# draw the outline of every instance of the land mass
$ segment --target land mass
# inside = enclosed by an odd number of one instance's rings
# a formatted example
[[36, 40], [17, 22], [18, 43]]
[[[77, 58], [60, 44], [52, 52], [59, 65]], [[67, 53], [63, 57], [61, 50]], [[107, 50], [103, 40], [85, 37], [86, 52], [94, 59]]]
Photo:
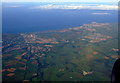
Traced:
[[3, 70], [2, 68], [3, 76], [3, 81], [110, 81], [110, 78], [113, 64], [118, 57], [118, 31], [117, 24], [103, 23], [98, 23], [94, 22], [90, 24], [85, 24], [81, 26], [72, 28], [66, 28], [68, 29], [50, 31], [38, 32], [28, 33], [8, 34], [3, 34], [3, 44], [2, 48], [3, 56], [2, 55], [3, 61]]

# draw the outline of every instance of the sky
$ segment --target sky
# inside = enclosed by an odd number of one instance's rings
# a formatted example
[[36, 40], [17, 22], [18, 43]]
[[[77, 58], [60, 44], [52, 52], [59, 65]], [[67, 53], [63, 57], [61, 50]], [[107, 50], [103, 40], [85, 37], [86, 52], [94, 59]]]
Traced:
[[2, 2], [116, 2], [120, 1], [120, 0], [2, 0]]
[[[88, 9], [97, 10], [95, 9], [100, 10], [118, 10], [118, 5], [116, 3], [120, 0], [1, 0], [4, 2], [98, 2], [96, 3], [103, 2], [111, 2], [114, 4], [108, 4], [110, 5], [106, 4], [101, 3], [103, 4], [78, 4], [80, 5], [74, 4], [63, 4], [65, 5], [58, 4], [54, 5], [56, 4], [46, 4], [38, 6], [31, 7], [30, 9]], [[12, 6], [8, 6], [11, 7], [22, 7], [18, 5], [10, 5]]]

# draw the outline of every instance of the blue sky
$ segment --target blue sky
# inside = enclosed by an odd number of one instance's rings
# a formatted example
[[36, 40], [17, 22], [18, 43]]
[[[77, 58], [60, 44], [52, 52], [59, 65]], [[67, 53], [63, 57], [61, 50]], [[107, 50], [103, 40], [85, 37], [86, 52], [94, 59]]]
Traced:
[[4, 2], [116, 2], [120, 1], [120, 0], [1, 0]]

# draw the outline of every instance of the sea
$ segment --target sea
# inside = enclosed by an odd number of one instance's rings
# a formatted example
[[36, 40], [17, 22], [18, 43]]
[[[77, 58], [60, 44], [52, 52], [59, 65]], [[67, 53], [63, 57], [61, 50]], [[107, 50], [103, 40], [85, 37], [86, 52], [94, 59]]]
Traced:
[[[84, 24], [88, 24], [92, 22], [105, 23], [117, 23], [118, 21], [118, 11], [116, 10], [110, 10], [92, 9], [80, 9], [74, 8], [76, 9], [65, 9], [64, 7], [68, 6], [72, 4], [73, 5], [78, 5], [78, 6], [82, 4], [87, 5], [96, 5], [94, 4], [101, 5], [118, 5], [115, 3], [92, 3], [87, 2], [85, 3], [78, 2], [80, 3], [74, 2], [63, 2], [59, 3], [51, 2], [31, 2], [13, 2], [15, 3], [9, 2], [4, 3], [6, 2], [2, 3], [2, 32], [5, 33], [20, 33], [33, 32], [46, 31], [55, 30], [59, 30], [72, 27], [76, 27], [80, 26]], [[42, 6], [41, 8], [39, 7]], [[45, 8], [42, 8], [43, 7]]]

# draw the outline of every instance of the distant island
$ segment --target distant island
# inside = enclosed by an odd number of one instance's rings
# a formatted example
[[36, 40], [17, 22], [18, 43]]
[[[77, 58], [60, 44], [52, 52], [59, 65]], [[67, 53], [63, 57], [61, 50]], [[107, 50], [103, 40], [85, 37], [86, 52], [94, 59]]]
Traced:
[[118, 57], [118, 30], [117, 24], [113, 23], [99, 23], [93, 22], [90, 24], [85, 24], [81, 26], [59, 30], [45, 31], [38, 32], [24, 33], [16, 33], [8, 34], [10, 33], [3, 34], [3, 43], [2, 50], [3, 54], [2, 59], [3, 67], [2, 71], [3, 75], [3, 81], [56, 81], [110, 81], [110, 77], [112, 69], [112, 67], [115, 61]]

